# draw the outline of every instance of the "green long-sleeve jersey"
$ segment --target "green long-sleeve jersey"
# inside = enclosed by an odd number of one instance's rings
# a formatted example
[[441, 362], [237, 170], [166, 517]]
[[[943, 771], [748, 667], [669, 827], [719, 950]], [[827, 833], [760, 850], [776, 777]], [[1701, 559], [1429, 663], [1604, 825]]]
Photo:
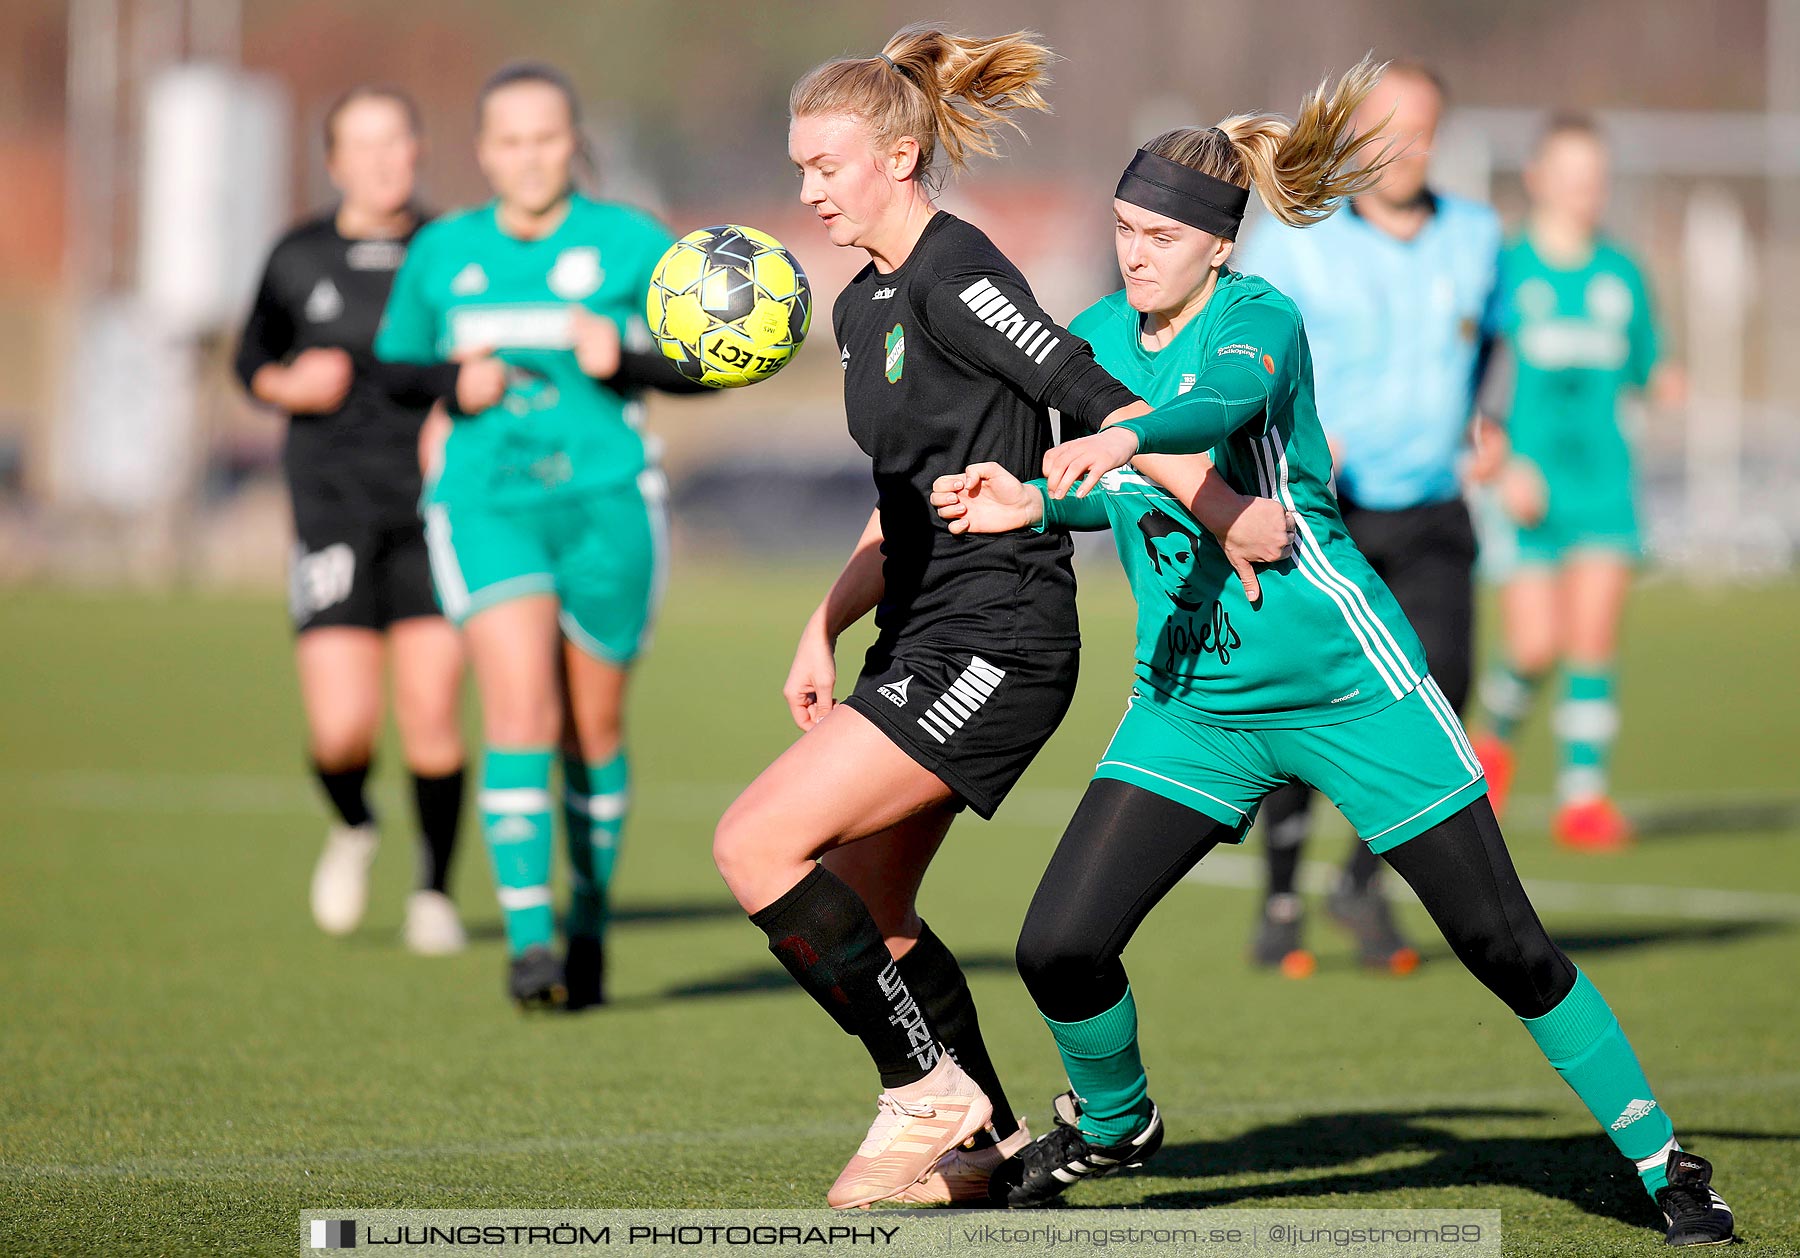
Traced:
[[575, 196], [561, 225], [540, 240], [521, 240], [501, 230], [493, 203], [438, 218], [418, 233], [395, 281], [374, 352], [383, 360], [414, 363], [441, 362], [469, 350], [492, 350], [509, 368], [508, 390], [497, 407], [458, 420], [448, 440], [442, 472], [426, 491], [427, 500], [448, 503], [479, 501], [495, 505], [535, 501], [545, 495], [632, 484], [648, 462], [636, 399], [584, 374], [574, 354], [574, 307], [612, 319], [629, 346], [647, 342], [644, 311], [650, 273], [673, 239], [657, 220], [637, 209]]
[[1219, 545], [1173, 495], [1128, 467], [1109, 473], [1087, 498], [1046, 499], [1044, 528], [1110, 529], [1139, 608], [1136, 673], [1141, 689], [1203, 724], [1280, 728], [1343, 722], [1379, 709], [1408, 694], [1427, 675], [1422, 647], [1396, 602], [1346, 533], [1330, 483], [1331, 455], [1313, 405], [1310, 356], [1300, 318], [1292, 302], [1260, 278], [1223, 270], [1208, 304], [1160, 351], [1142, 347], [1140, 317], [1120, 291], [1095, 304], [1070, 324], [1071, 331], [1089, 341], [1100, 364], [1158, 410], [1131, 425], [1158, 435], [1157, 448], [1172, 453], [1210, 452], [1218, 470], [1239, 492], [1278, 499], [1300, 518], [1299, 540], [1291, 560], [1262, 569], [1260, 604], [1252, 607]]
[[1658, 356], [1658, 337], [1647, 283], [1633, 259], [1608, 239], [1598, 239], [1587, 263], [1572, 268], [1546, 262], [1526, 234], [1508, 245], [1501, 258], [1502, 307], [1501, 330], [1513, 352], [1515, 376], [1508, 427], [1514, 453], [1534, 461], [1556, 491], [1630, 504], [1633, 480], [1631, 442], [1618, 405], [1624, 392], [1645, 387]]

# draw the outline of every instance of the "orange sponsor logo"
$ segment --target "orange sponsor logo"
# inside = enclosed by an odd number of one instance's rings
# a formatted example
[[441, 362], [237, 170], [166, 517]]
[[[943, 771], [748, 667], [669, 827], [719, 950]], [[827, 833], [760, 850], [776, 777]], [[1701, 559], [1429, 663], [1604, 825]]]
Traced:
[[1275, 365], [1271, 355], [1265, 353], [1262, 357], [1261, 361], [1267, 372], [1272, 375], [1275, 369]]

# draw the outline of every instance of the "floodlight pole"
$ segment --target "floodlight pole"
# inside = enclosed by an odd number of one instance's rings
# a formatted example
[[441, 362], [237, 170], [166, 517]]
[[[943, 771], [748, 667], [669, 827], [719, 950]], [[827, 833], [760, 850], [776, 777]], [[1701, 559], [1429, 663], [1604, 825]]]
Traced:
[[1790, 351], [1800, 337], [1800, 300], [1793, 291], [1800, 282], [1800, 182], [1793, 165], [1793, 146], [1800, 141], [1800, 0], [1767, 0], [1765, 44], [1766, 128], [1765, 132], [1766, 192], [1767, 319], [1767, 386], [1777, 425], [1786, 425], [1800, 404], [1800, 356]]

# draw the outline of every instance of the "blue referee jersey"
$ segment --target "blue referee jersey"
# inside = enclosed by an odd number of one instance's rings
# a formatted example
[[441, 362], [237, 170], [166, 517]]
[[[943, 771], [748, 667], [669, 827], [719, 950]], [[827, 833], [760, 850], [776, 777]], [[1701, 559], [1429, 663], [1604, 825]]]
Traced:
[[1495, 332], [1501, 224], [1491, 207], [1452, 196], [1433, 193], [1435, 212], [1415, 238], [1401, 241], [1362, 219], [1349, 204], [1315, 227], [1296, 229], [1265, 219], [1234, 257], [1233, 266], [1262, 276], [1294, 300], [1303, 316], [1313, 357], [1316, 401], [1322, 426], [1342, 451], [1336, 478], [1341, 494], [1363, 508], [1394, 510], [1449, 501], [1460, 494], [1457, 465], [1473, 410], [1482, 345]]

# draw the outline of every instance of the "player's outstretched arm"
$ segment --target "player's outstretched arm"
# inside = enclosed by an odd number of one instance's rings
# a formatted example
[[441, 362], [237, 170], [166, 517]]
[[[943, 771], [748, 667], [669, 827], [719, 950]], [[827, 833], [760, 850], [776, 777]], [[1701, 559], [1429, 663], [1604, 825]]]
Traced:
[[370, 355], [357, 355], [355, 366], [357, 375], [370, 381], [392, 401], [409, 408], [428, 408], [437, 403], [455, 398], [461, 369], [457, 363], [419, 363], [389, 362]]
[[674, 394], [698, 394], [716, 391], [683, 375], [674, 363], [653, 346], [647, 348], [624, 336], [613, 320], [574, 305], [571, 310], [575, 352], [578, 364], [584, 374], [627, 395], [651, 389]]
[[1200, 371], [1191, 389], [1154, 410], [1122, 411], [1109, 416], [1105, 428], [1094, 436], [1050, 451], [1058, 457], [1056, 474], [1051, 473], [1049, 456], [1045, 463], [1053, 494], [1060, 495], [1081, 473], [1110, 470], [1106, 464], [1131, 444], [1130, 454], [1197, 454], [1212, 450], [1241, 427], [1274, 414], [1291, 401], [1296, 388], [1304, 341], [1297, 314], [1277, 306], [1242, 303], [1215, 333], [1220, 341], [1233, 348], [1249, 351], [1212, 361]]

